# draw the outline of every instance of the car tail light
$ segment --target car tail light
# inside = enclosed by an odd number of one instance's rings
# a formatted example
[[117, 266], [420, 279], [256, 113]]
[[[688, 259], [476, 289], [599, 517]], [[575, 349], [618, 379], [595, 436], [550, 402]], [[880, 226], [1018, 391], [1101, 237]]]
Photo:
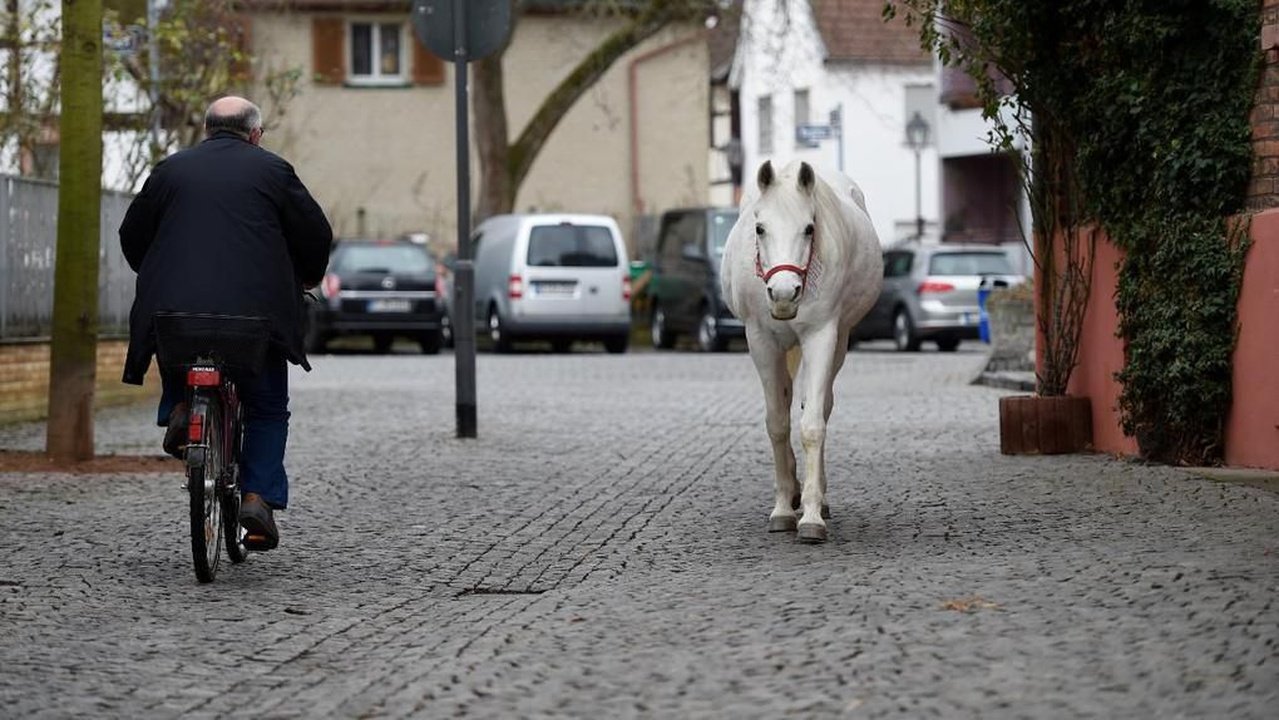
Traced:
[[631, 300], [632, 292], [632, 283], [631, 279], [628, 275], [623, 277], [622, 282], [622, 299], [628, 302]]
[[918, 290], [918, 294], [933, 293], [938, 293], [947, 292], [955, 290], [955, 286], [952, 283], [928, 280], [919, 285]]
[[518, 299], [522, 298], [523, 292], [523, 280], [521, 276], [517, 274], [509, 276], [508, 285], [508, 297], [511, 299]]
[[321, 285], [321, 292], [327, 298], [336, 298], [341, 288], [341, 282], [339, 276], [333, 273], [329, 273], [324, 276]]

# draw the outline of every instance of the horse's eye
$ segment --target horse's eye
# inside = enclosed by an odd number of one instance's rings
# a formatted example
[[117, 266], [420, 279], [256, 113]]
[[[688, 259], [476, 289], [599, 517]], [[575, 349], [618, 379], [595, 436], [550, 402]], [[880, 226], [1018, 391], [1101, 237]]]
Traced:
[[765, 233], [764, 226], [761, 224], [757, 224], [755, 228], [756, 235], [762, 237]]
[[805, 227], [804, 231], [804, 235], [811, 238], [814, 233], [814, 225], [810, 223]]

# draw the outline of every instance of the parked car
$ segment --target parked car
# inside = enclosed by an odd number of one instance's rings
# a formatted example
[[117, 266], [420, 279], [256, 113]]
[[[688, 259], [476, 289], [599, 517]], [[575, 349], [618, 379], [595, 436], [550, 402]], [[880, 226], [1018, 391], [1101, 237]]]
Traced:
[[649, 285], [651, 338], [654, 348], [665, 349], [673, 348], [680, 334], [693, 334], [700, 350], [717, 353], [726, 350], [731, 339], [745, 337], [744, 324], [732, 314], [721, 296], [719, 280], [724, 247], [738, 216], [738, 209], [702, 207], [667, 211], [662, 215]]
[[868, 315], [853, 329], [852, 340], [891, 338], [899, 351], [917, 351], [923, 341], [934, 341], [941, 351], [955, 351], [963, 339], [977, 339], [979, 335], [978, 287], [985, 278], [992, 287], [1009, 286], [1023, 282], [1025, 278], [1015, 274], [1009, 254], [999, 246], [946, 244], [928, 245], [910, 243], [892, 247], [884, 252], [884, 281], [880, 296]]
[[567, 214], [519, 214], [490, 217], [474, 233], [475, 291], [475, 315], [477, 330], [487, 333], [496, 352], [508, 352], [515, 341], [548, 340], [557, 352], [567, 351], [574, 341], [602, 341], [610, 354], [626, 351], [631, 328], [629, 261], [622, 235], [615, 221], [607, 216]]
[[321, 352], [334, 337], [349, 335], [369, 335], [377, 352], [387, 353], [396, 337], [406, 337], [419, 343], [423, 352], [430, 354], [439, 352], [442, 342], [442, 306], [438, 301], [436, 263], [423, 245], [405, 241], [338, 240], [331, 254], [328, 269], [319, 288], [320, 302], [311, 304], [307, 346], [309, 352]]

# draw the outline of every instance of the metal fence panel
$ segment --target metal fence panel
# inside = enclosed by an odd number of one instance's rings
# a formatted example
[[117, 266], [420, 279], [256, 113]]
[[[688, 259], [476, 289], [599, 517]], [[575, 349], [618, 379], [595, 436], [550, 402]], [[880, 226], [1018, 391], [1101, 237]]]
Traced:
[[[0, 176], [0, 339], [36, 338], [49, 336], [51, 332], [56, 249], [58, 188], [56, 184], [9, 176]], [[105, 192], [102, 198], [99, 252], [99, 311], [100, 335], [115, 335], [127, 332], [128, 316], [134, 293], [134, 276], [119, 247], [118, 229], [132, 197], [126, 194]]]

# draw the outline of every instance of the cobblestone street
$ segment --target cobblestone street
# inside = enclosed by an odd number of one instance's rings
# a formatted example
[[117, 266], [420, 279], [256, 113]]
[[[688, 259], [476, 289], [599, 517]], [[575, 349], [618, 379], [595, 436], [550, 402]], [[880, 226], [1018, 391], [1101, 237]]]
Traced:
[[[766, 530], [773, 480], [761, 391], [747, 354], [629, 353], [479, 355], [479, 440], [454, 439], [453, 356], [322, 355], [312, 374], [293, 373], [290, 449], [291, 509], [280, 515], [281, 547], [240, 565], [224, 563], [214, 584], [199, 585], [192, 574], [180, 475], [0, 475], [0, 717], [182, 717], [997, 718], [1274, 718], [1279, 697], [1279, 496], [1264, 489], [1210, 481], [1183, 470], [1093, 456], [1009, 457], [998, 453], [998, 390], [969, 384], [985, 363], [974, 343], [955, 353], [856, 350], [839, 377], [827, 448], [832, 515], [829, 543], [812, 547]], [[157, 453], [160, 439], [150, 404], [102, 411], [98, 417], [98, 452]], [[39, 424], [0, 427], [0, 448], [40, 449], [45, 431]]]

